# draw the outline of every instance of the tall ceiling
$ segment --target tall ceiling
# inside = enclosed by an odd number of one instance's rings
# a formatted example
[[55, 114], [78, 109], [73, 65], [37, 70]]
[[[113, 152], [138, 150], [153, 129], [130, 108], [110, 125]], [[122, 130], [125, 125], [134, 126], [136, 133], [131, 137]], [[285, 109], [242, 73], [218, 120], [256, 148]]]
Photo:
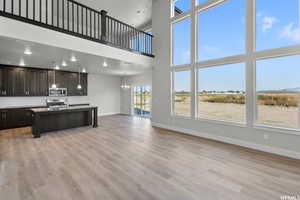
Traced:
[[137, 28], [141, 28], [151, 23], [152, 9], [152, 0], [76, 0], [76, 1], [93, 8], [97, 10], [106, 10], [110, 16], [111, 16], [120, 20]]

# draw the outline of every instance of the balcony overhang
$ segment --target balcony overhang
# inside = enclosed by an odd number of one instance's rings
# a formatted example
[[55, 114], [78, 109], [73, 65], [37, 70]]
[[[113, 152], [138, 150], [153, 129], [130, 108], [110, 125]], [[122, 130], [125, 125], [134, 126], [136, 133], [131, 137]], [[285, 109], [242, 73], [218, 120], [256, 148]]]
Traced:
[[133, 63], [146, 66], [153, 66], [153, 58], [132, 52], [122, 49], [99, 43], [92, 41], [80, 38], [75, 36], [52, 30], [20, 21], [0, 16], [0, 36], [6, 37], [38, 43], [51, 46], [57, 47], [89, 54], [99, 56], [120, 60], [126, 62]]

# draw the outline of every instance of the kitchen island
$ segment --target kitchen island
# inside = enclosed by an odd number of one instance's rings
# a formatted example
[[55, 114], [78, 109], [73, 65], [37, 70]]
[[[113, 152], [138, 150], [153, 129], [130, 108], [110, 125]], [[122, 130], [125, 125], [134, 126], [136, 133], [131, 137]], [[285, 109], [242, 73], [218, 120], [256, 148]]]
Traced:
[[32, 132], [34, 138], [40, 138], [41, 134], [46, 132], [55, 131], [66, 129], [92, 125], [95, 129], [98, 125], [98, 107], [92, 106], [73, 106], [75, 107], [53, 108], [31, 108], [32, 114]]

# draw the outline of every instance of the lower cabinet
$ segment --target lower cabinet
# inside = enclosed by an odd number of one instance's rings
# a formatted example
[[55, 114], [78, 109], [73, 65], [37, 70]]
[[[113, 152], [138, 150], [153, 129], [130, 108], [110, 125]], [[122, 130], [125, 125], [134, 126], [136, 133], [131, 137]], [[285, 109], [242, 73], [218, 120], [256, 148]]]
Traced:
[[32, 124], [32, 112], [28, 109], [8, 109], [6, 110], [0, 110], [0, 130], [6, 129], [24, 127], [33, 125]]

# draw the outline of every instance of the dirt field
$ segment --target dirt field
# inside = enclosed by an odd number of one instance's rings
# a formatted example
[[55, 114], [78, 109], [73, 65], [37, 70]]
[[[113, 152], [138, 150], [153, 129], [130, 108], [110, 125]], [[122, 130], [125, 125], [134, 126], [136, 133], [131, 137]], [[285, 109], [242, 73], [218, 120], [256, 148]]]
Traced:
[[[263, 123], [267, 123], [276, 125], [280, 126], [291, 127], [298, 127], [298, 107], [273, 106], [267, 105], [258, 105], [258, 122]], [[236, 121], [240, 121], [245, 122], [245, 105], [243, 104], [221, 103], [199, 102], [199, 108], [198, 112], [199, 116], [202, 116], [207, 118], [211, 118], [227, 120]], [[178, 114], [183, 114], [190, 113], [190, 98], [186, 98], [184, 102], [175, 102], [175, 112]]]

